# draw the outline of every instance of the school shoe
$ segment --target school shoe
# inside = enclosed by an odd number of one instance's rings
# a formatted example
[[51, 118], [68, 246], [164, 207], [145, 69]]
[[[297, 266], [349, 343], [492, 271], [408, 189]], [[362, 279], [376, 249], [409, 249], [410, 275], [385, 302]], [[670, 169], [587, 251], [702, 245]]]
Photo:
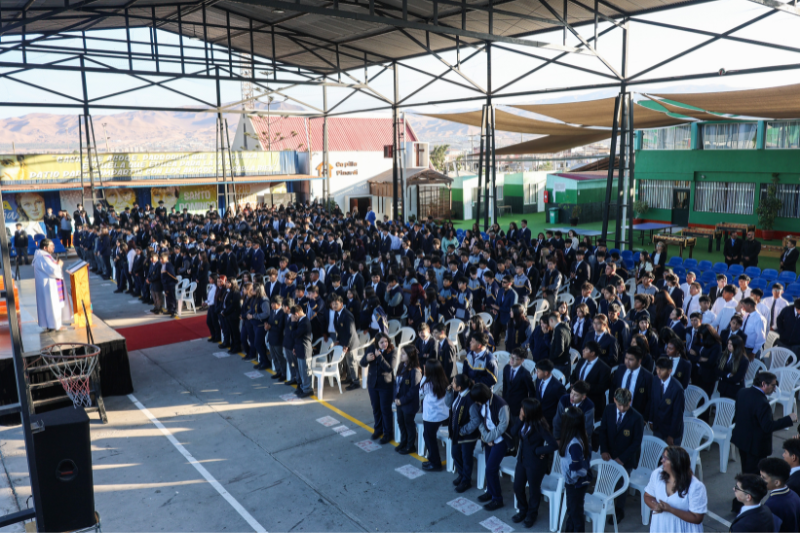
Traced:
[[484, 509], [491, 512], [500, 508], [504, 507], [504, 503], [500, 501], [496, 500], [492, 500], [492, 501], [484, 505]]
[[379, 443], [382, 445], [390, 443], [392, 440], [392, 438], [387, 436], [385, 436], [380, 439]]
[[511, 518], [514, 523], [520, 523], [524, 521], [527, 515], [527, 509], [523, 510], [521, 510]]
[[255, 368], [259, 370], [266, 370], [270, 368], [272, 366], [261, 363], [258, 363]]
[[414, 451], [412, 448], [411, 448], [408, 447], [398, 450], [398, 453], [401, 455], [408, 455], [415, 452]]
[[300, 385], [294, 380], [286, 380], [284, 383], [284, 385], [291, 386], [296, 385]]
[[536, 521], [539, 515], [535, 515], [531, 518], [529, 518], [524, 521], [524, 527], [529, 529], [532, 528]]
[[471, 482], [467, 481], [460, 483], [456, 488], [455, 491], [460, 494], [465, 492], [471, 488], [472, 487]]
[[299, 392], [301, 393], [297, 394], [298, 398], [304, 398], [312, 396], [313, 392], [312, 391], [308, 391], [306, 392]]
[[352, 383], [346, 387], [346, 390], [349, 391], [355, 390], [360, 388], [360, 384], [356, 382], [354, 382]]
[[370, 439], [372, 440], [376, 440], [382, 437], [383, 433], [380, 431], [376, 431], [371, 435]]
[[486, 492], [482, 494], [476, 499], [480, 502], [488, 502], [492, 500], [492, 495], [487, 492]]
[[460, 475], [452, 482], [454, 486], [458, 486], [459, 485], [464, 481], [463, 476]]
[[440, 465], [435, 465], [429, 461], [428, 461], [424, 463], [423, 462], [422, 469], [427, 471], [434, 472], [442, 471], [443, 467]]
[[285, 376], [283, 376], [279, 374], [273, 374], [271, 377], [271, 379], [276, 380], [285, 380]]

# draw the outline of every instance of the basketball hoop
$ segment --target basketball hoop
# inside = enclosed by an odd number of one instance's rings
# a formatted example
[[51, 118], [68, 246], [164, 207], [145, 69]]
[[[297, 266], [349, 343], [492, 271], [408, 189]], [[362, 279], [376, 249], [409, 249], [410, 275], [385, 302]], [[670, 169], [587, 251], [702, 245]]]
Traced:
[[74, 407], [91, 407], [91, 402], [90, 378], [96, 366], [100, 351], [99, 347], [91, 344], [73, 343], [59, 343], [43, 348], [41, 353], [42, 359], [61, 383], [68, 397], [73, 401]]

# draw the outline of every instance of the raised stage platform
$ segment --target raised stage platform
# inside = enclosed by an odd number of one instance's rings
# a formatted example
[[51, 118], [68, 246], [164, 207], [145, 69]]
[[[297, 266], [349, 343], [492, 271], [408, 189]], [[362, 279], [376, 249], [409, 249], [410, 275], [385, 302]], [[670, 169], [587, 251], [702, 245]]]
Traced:
[[[84, 327], [76, 329], [69, 325], [66, 330], [57, 332], [46, 332], [38, 326], [34, 281], [30, 279], [17, 281], [20, 303], [20, 309], [23, 357], [26, 367], [35, 367], [41, 364], [39, 359], [42, 347], [58, 343], [88, 343], [86, 331]], [[94, 342], [101, 350], [98, 365], [100, 375], [102, 396], [109, 396], [129, 394], [133, 392], [133, 388], [125, 338], [94, 315], [91, 330]], [[0, 405], [15, 403], [17, 399], [9, 327], [6, 322], [0, 325]], [[29, 372], [29, 378], [32, 389], [31, 394], [38, 411], [46, 410], [49, 406], [60, 407], [69, 400], [60, 386], [37, 389], [35, 384], [54, 379], [53, 373], [43, 372]], [[19, 417], [0, 417], [0, 424], [9, 424], [18, 423]], [[64, 280], [69, 294], [68, 280]], [[62, 404], [57, 397], [65, 398]]]

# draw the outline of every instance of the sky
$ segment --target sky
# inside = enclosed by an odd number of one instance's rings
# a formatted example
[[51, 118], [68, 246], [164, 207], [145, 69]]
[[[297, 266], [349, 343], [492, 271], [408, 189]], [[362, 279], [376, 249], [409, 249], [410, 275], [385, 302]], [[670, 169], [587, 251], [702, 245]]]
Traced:
[[[645, 78], [741, 69], [783, 64], [800, 63], [797, 52], [782, 51], [725, 40], [720, 40], [689, 55], [646, 74]], [[649, 15], [641, 18], [722, 33], [770, 10], [747, 0], [720, 0], [700, 5]], [[629, 76], [634, 74], [679, 52], [706, 41], [710, 37], [633, 22], [629, 31]], [[632, 91], [693, 92], [765, 87], [800, 83], [800, 70], [766, 74], [739, 76], [729, 75], [687, 82], [632, 86]], [[508, 87], [508, 91], [521, 92], [609, 82], [606, 78], [555, 65], [551, 65]], [[790, 46], [795, 45], [800, 31], [800, 18], [786, 13], [776, 13], [734, 34], [734, 36]], [[483, 101], [428, 105], [429, 101], [474, 96], [478, 94], [441, 80], [412, 97], [407, 111], [448, 112], [479, 108]], [[177, 108], [198, 104], [192, 100], [160, 88], [151, 88], [107, 99], [108, 104], [139, 106], [154, 105]], [[495, 49], [493, 53], [493, 86], [495, 90], [539, 64], [537, 60]], [[80, 74], [49, 71], [32, 71], [17, 75], [19, 79], [57, 89], [76, 98], [81, 96]], [[0, 97], [7, 102], [32, 101], [50, 103], [67, 102], [58, 96], [0, 77]], [[506, 98], [495, 96], [495, 104], [539, 103], [600, 98], [616, 93], [614, 89], [575, 92]], [[90, 98], [136, 86], [143, 81], [105, 74], [88, 74]], [[598, 50], [616, 70], [620, 69], [621, 30], [616, 29], [600, 38]], [[182, 80], [170, 86], [210, 102], [216, 99], [214, 82]], [[480, 86], [486, 88], [486, 68], [485, 53], [462, 65], [462, 72]], [[428, 81], [428, 76], [400, 67], [401, 99]], [[30, 112], [41, 112], [76, 115], [80, 112], [75, 109], [19, 107], [0, 107], [0, 118], [20, 116]], [[337, 111], [364, 110], [386, 105], [381, 100], [357, 94], [338, 107]], [[317, 87], [298, 87], [287, 93], [314, 107], [322, 108], [321, 90]], [[570, 54], [564, 61], [599, 71], [609, 72], [598, 59], [586, 54]], [[408, 61], [416, 68], [436, 74], [444, 72], [447, 68], [436, 58], [425, 57]], [[222, 82], [222, 102], [240, 101], [241, 84]], [[392, 81], [388, 71], [372, 82], [373, 89], [391, 98]], [[331, 106], [347, 95], [349, 90], [333, 87], [327, 94]], [[561, 43], [561, 32], [536, 36], [535, 40]], [[158, 42], [177, 42], [177, 36], [159, 31]], [[29, 53], [29, 61], [51, 61], [53, 56]], [[148, 30], [133, 30], [134, 39], [148, 39]], [[551, 51], [518, 47], [546, 57], [554, 56]], [[121, 30], [95, 32], [97, 36], [120, 35]], [[466, 83], [459, 75], [451, 72], [444, 77]], [[455, 52], [442, 54], [448, 62], [455, 63]], [[578, 29], [587, 38], [593, 30], [589, 26]], [[575, 46], [579, 41], [570, 34], [567, 44]], [[115, 112], [94, 109], [91, 113], [98, 115]], [[368, 69], [368, 76], [377, 75], [379, 68]], [[462, 58], [474, 50], [467, 48], [462, 51]], [[352, 73], [360, 79], [364, 69]], [[3, 37], [3, 43], [9, 43], [9, 37]], [[388, 111], [370, 113], [388, 115]], [[14, 57], [12, 52], [2, 57]]]

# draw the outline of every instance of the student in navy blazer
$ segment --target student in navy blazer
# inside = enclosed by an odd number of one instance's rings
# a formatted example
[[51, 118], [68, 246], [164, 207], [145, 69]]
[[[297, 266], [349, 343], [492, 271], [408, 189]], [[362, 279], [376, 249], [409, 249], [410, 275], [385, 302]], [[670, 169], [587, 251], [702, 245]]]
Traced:
[[598, 343], [593, 340], [589, 340], [585, 345], [582, 351], [582, 357], [570, 377], [570, 383], [574, 383], [580, 380], [586, 382], [590, 387], [588, 396], [595, 406], [595, 421], [599, 421], [606, 404], [606, 393], [611, 382], [611, 370], [607, 364], [599, 357], [600, 353], [600, 349]]
[[535, 396], [541, 403], [544, 416], [547, 421], [549, 426], [552, 427], [554, 418], [561, 398], [566, 392], [566, 390], [559, 380], [551, 375], [555, 365], [548, 359], [544, 359], [539, 362], [536, 367], [537, 378], [534, 383], [535, 389]]
[[612, 388], [612, 392], [622, 388], [630, 391], [632, 395], [632, 408], [645, 418], [649, 417], [655, 377], [642, 366], [642, 350], [637, 347], [630, 347], [626, 352], [624, 359], [624, 366], [620, 366], [614, 373], [614, 380]]
[[458, 477], [454, 481], [457, 493], [462, 493], [471, 488], [474, 450], [480, 437], [479, 427], [482, 421], [480, 405], [474, 402], [470, 393], [474, 383], [471, 378], [463, 374], [459, 374], [452, 379], [452, 387], [455, 394], [451, 408], [451, 414], [448, 423], [448, 434], [451, 440], [451, 454]]
[[[602, 415], [601, 422], [597, 432], [601, 457], [606, 461], [615, 461], [621, 464], [629, 474], [637, 467], [644, 433], [644, 421], [641, 414], [631, 406], [631, 393], [628, 389], [618, 388], [613, 395], [613, 403], [608, 405]], [[628, 491], [624, 491], [615, 501], [616, 518], [618, 522], [624, 518], [624, 510]]]
[[717, 390], [722, 398], [727, 398], [735, 400], [738, 393], [744, 386], [744, 381], [750, 362], [745, 353], [744, 342], [739, 336], [733, 335], [727, 342], [727, 349], [720, 358], [717, 370], [718, 382]]
[[527, 352], [521, 348], [517, 348], [510, 354], [509, 363], [503, 368], [503, 376], [502, 397], [509, 406], [512, 418], [518, 414], [522, 405], [523, 399], [534, 396], [535, 392], [532, 376], [530, 372], [522, 365], [522, 361], [526, 358]]
[[[527, 398], [522, 401], [521, 410], [517, 413], [512, 412], [511, 419], [519, 418], [517, 422], [511, 427], [510, 435], [519, 439], [515, 470], [514, 485], [514, 490], [519, 508], [519, 512], [511, 518], [514, 523], [524, 522], [525, 528], [531, 528], [537, 520], [539, 507], [541, 499], [541, 484], [548, 467], [545, 455], [552, 453], [558, 449], [558, 445], [545, 421], [541, 405], [538, 399], [532, 398]], [[525, 489], [527, 484], [530, 488], [530, 496], [526, 498]]]
[[658, 379], [654, 385], [649, 423], [654, 435], [671, 445], [679, 446], [682, 440], [684, 425], [683, 421], [685, 398], [683, 389], [676, 379], [671, 377], [673, 365], [671, 360], [665, 357], [659, 359], [656, 363], [656, 370]]
[[742, 473], [736, 476], [736, 484], [734, 488], [734, 494], [740, 508], [747, 505], [747, 509], [743, 509], [732, 522], [729, 529], [730, 533], [750, 533], [757, 532], [772, 533], [780, 530], [781, 519], [775, 517], [770, 508], [760, 503], [768, 493], [767, 484], [759, 475]]
[[403, 455], [411, 454], [416, 448], [417, 436], [414, 418], [419, 409], [419, 384], [422, 378], [422, 374], [419, 364], [417, 349], [412, 346], [405, 346], [400, 355], [400, 365], [396, 379], [395, 401], [397, 413], [397, 420], [400, 431], [400, 439], [395, 451]]
[[368, 368], [367, 384], [374, 417], [374, 432], [371, 439], [375, 440], [381, 437], [381, 444], [385, 444], [393, 440], [393, 418], [391, 406], [393, 400], [395, 385], [395, 369], [397, 365], [397, 353], [387, 334], [379, 333], [375, 339], [375, 343], [369, 352], [362, 357], [360, 365]]
[[764, 503], [782, 522], [780, 529], [780, 533], [796, 533], [800, 527], [800, 497], [786, 485], [791, 469], [788, 463], [779, 457], [767, 457], [760, 461], [758, 467], [762, 478], [766, 482], [769, 496]]
[[674, 338], [666, 344], [666, 357], [670, 359], [673, 368], [672, 377], [679, 381], [684, 390], [689, 386], [692, 370], [691, 363], [685, 357], [683, 343], [680, 339]]

